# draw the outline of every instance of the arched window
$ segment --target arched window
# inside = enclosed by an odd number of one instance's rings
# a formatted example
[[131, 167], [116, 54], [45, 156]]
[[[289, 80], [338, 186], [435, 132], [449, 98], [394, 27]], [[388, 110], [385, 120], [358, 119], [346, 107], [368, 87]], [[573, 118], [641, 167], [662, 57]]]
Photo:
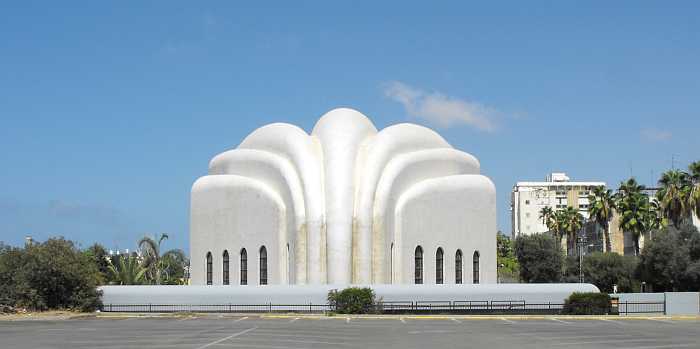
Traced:
[[458, 284], [462, 284], [462, 279], [463, 275], [462, 268], [463, 263], [462, 261], [463, 257], [462, 250], [458, 249], [455, 256], [455, 283]]
[[242, 248], [240, 252], [240, 284], [243, 285], [247, 285], [247, 252], [245, 248]]
[[475, 284], [479, 284], [479, 278], [480, 274], [479, 269], [479, 263], [480, 253], [476, 250], [473, 255], [473, 283]]
[[213, 281], [212, 280], [212, 274], [213, 258], [211, 252], [208, 252], [206, 256], [206, 284], [208, 285], [212, 285]]
[[443, 284], [444, 282], [444, 277], [443, 273], [444, 267], [444, 253], [442, 248], [438, 248], [436, 254], [436, 284]]
[[260, 268], [259, 273], [260, 277], [259, 279], [260, 285], [267, 285], [268, 280], [267, 279], [267, 252], [265, 246], [262, 246], [259, 251], [260, 261]]
[[229, 285], [229, 254], [227, 250], [225, 250], [223, 254], [223, 276], [222, 281], [223, 279], [223, 285]]
[[415, 250], [415, 284], [422, 284], [423, 282], [423, 250], [421, 246], [417, 246]]

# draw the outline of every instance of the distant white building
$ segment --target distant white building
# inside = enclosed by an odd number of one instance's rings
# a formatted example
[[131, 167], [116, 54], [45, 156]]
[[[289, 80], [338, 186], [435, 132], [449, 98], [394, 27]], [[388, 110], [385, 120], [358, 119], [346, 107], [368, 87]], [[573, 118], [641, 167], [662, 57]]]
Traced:
[[512, 235], [515, 239], [521, 234], [527, 235], [545, 232], [549, 230], [540, 217], [541, 209], [548, 206], [556, 211], [564, 209], [568, 206], [576, 208], [587, 220], [589, 207], [588, 196], [594, 187], [606, 186], [606, 182], [580, 181], [573, 181], [564, 173], [550, 173], [543, 182], [517, 182], [512, 191], [511, 200], [512, 228]]

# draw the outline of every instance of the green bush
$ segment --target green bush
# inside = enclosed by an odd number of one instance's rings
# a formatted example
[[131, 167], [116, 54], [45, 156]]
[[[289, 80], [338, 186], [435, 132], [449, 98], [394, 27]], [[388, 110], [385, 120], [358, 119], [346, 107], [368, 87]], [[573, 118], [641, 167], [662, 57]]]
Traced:
[[518, 237], [515, 241], [515, 252], [519, 266], [520, 274], [520, 279], [525, 283], [555, 283], [561, 281], [563, 263], [561, 247], [556, 239], [549, 234], [532, 234]]
[[328, 294], [328, 302], [331, 307], [335, 308], [335, 312], [341, 314], [364, 314], [373, 312], [375, 308], [375, 292], [370, 288], [350, 287], [339, 292], [336, 290], [331, 290]]
[[578, 292], [573, 292], [565, 302], [564, 308], [562, 312], [564, 314], [579, 315], [602, 315], [610, 313], [610, 307], [611, 301], [610, 296], [606, 293], [588, 292], [584, 293]]

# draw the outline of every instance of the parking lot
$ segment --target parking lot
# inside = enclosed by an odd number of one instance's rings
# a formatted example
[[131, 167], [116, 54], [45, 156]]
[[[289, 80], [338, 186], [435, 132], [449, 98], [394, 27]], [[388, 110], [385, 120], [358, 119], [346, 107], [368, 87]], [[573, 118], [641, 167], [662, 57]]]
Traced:
[[381, 348], [546, 348], [614, 348], [621, 349], [700, 348], [700, 320], [649, 319], [593, 319], [579, 320], [567, 318], [547, 317], [527, 320], [509, 317], [472, 318], [462, 317], [399, 317], [383, 318], [319, 317], [272, 317], [216, 315], [212, 314], [162, 318], [104, 317], [56, 321], [0, 321], [0, 348], [189, 348], [193, 349], [216, 348]]

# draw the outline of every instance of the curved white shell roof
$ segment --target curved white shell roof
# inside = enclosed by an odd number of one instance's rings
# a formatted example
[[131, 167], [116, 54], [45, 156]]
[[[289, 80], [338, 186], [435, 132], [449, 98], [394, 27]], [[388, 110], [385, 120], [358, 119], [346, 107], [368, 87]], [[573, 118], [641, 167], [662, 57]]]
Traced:
[[490, 193], [494, 186], [489, 179], [480, 175], [479, 161], [472, 155], [453, 148], [435, 131], [419, 125], [404, 123], [391, 126], [379, 131], [365, 115], [353, 109], [339, 107], [321, 116], [310, 135], [297, 126], [283, 123], [274, 123], [257, 129], [244, 139], [237, 148], [217, 155], [210, 161], [208, 177], [227, 175], [252, 178], [257, 187], [263, 186], [266, 192], [273, 192], [286, 209], [286, 241], [295, 241], [294, 277], [289, 283], [306, 284], [339, 284], [383, 282], [387, 279], [386, 271], [377, 265], [386, 259], [384, 248], [394, 229], [394, 212], [401, 204], [403, 195], [408, 192], [416, 193], [427, 188], [429, 181], [452, 176], [467, 175], [456, 180], [454, 185], [478, 186]]

